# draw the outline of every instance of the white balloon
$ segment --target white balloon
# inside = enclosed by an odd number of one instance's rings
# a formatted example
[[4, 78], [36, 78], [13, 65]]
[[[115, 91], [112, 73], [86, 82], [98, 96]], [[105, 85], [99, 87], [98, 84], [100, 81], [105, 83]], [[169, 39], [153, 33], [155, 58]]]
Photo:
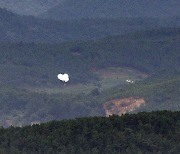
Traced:
[[64, 82], [68, 82], [69, 80], [69, 75], [65, 73], [66, 74], [59, 74], [57, 75], [58, 79]]

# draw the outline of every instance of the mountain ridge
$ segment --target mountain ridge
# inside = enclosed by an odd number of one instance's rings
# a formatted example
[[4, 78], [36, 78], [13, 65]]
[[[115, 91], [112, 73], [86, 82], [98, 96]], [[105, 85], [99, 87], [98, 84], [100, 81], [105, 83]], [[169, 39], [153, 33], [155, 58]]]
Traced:
[[163, 27], [175, 27], [180, 25], [180, 18], [170, 18], [164, 19], [158, 20], [160, 19], [144, 18], [130, 18], [126, 19], [122, 18], [118, 19], [86, 19], [67, 21], [56, 21], [44, 19], [37, 18], [32, 16], [23, 16], [12, 13], [4, 9], [0, 9], [0, 33], [1, 37], [0, 40], [4, 42], [25, 42], [48, 43], [57, 43], [78, 40], [89, 40], [94, 39], [101, 38], [112, 35], [120, 35], [129, 33], [134, 32], [138, 30], [145, 30], [158, 28]]
[[179, 5], [180, 5], [180, 1], [178, 0], [168, 0], [164, 1], [160, 0], [153, 1], [145, 0], [113, 0], [109, 1], [105, 0], [90, 0], [86, 1], [82, 0], [67, 0], [60, 3], [56, 6], [50, 9], [46, 12], [39, 16], [41, 17], [58, 20], [70, 20], [74, 19], [91, 18], [109, 18], [130, 17], [168, 17], [179, 16], [180, 12]]
[[26, 1], [22, 0], [0, 0], [0, 7], [5, 8], [8, 10], [21, 15], [32, 15], [37, 16], [39, 14], [44, 12], [52, 7], [56, 5], [60, 2], [64, 0], [37, 0], [39, 1], [35, 0], [24, 0]]

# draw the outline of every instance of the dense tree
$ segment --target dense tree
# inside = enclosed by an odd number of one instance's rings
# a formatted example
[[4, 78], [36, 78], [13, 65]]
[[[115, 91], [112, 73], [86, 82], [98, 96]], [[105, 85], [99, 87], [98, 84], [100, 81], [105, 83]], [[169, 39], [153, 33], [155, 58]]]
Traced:
[[133, 153], [131, 152], [140, 153], [179, 153], [180, 121], [180, 112], [161, 111], [157, 112], [146, 113], [144, 112], [136, 114], [129, 115], [127, 114], [120, 117], [118, 116], [111, 116], [107, 118], [103, 117], [83, 118], [74, 120], [62, 121], [55, 121], [44, 124], [38, 125], [28, 126], [21, 128], [16, 127], [11, 127], [7, 129], [1, 128], [0, 131], [0, 146], [1, 152], [8, 153], [78, 153]]

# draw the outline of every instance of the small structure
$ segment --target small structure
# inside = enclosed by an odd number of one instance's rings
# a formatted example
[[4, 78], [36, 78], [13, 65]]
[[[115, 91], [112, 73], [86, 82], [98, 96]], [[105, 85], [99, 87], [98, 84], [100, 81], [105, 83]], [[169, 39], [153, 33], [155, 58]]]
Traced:
[[132, 80], [128, 80], [127, 78], [126, 82], [133, 84], [134, 84], [134, 81]]

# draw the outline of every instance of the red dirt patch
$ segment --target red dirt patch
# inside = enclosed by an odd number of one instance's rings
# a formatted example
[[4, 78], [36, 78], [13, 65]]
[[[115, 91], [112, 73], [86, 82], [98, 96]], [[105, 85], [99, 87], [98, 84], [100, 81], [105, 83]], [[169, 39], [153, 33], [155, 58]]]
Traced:
[[8, 126], [12, 126], [13, 124], [13, 120], [8, 119], [7, 121], [6, 119], [6, 123]]
[[117, 115], [121, 115], [126, 113], [129, 112], [130, 112], [139, 107], [142, 105], [145, 105], [145, 100], [142, 98], [138, 98], [128, 97], [130, 98], [116, 99], [106, 102], [103, 106], [103, 107], [106, 113], [106, 116], [113, 115], [113, 114]]

